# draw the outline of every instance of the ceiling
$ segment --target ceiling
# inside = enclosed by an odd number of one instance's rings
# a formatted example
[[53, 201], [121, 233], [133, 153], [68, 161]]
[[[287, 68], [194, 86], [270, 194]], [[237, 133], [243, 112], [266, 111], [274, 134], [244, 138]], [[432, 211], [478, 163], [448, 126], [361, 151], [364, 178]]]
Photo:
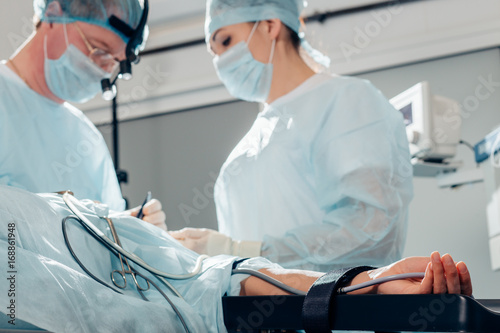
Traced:
[[[201, 17], [204, 15], [206, 0], [150, 0], [150, 9], [151, 7], [149, 25], [155, 25], [164, 23], [185, 20], [186, 18]], [[304, 14], [307, 15], [317, 12], [322, 12], [330, 10], [338, 10], [352, 8], [377, 3], [386, 2], [386, 0], [307, 0], [308, 6]]]
[[[32, 0], [14, 1], [16, 0], [0, 0], [0, 13], [8, 13], [1, 18], [0, 23], [0, 45], [4, 46], [0, 49], [0, 59], [4, 59], [11, 55], [29, 36], [32, 31], [32, 23], [33, 9]], [[149, 24], [153, 27], [157, 25], [168, 24], [176, 25], [195, 17], [197, 21], [203, 22], [206, 0], [149, 0], [151, 10]], [[387, 0], [308, 0], [309, 5], [304, 15], [309, 15], [315, 12], [324, 12], [330, 10], [336, 10], [356, 7], [371, 4], [384, 2]]]
[[176, 1], [172, 0], [149, 0], [150, 6], [149, 24], [152, 25], [175, 21], [180, 21], [190, 17], [200, 16], [204, 15], [206, 0], [180, 0]]

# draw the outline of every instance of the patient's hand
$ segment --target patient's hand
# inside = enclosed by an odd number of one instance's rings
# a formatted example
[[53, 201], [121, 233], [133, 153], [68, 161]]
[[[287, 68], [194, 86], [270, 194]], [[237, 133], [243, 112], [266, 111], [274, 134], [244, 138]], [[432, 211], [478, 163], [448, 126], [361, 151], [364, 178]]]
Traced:
[[446, 253], [442, 258], [438, 252], [433, 252], [430, 257], [414, 257], [406, 258], [395, 263], [381, 268], [359, 274], [351, 283], [352, 286], [372, 279], [398, 274], [418, 272], [425, 272], [425, 277], [422, 279], [409, 279], [387, 282], [380, 285], [359, 290], [351, 293], [403, 294], [440, 294], [442, 293], [472, 295], [472, 289], [471, 278], [467, 267], [464, 262], [455, 263], [450, 255]]
[[[447, 293], [472, 295], [472, 287], [470, 274], [464, 262], [455, 263], [449, 254], [442, 256], [437, 252], [433, 252], [430, 257], [414, 257], [406, 258], [387, 266], [358, 274], [352, 281], [350, 285], [355, 285], [381, 277], [406, 273], [425, 272], [425, 277], [421, 279], [409, 279], [393, 281], [355, 291], [348, 294], [365, 294], [369, 293], [386, 294], [433, 294]], [[273, 270], [262, 269], [260, 271], [297, 289], [307, 291], [318, 278], [323, 275], [321, 273], [287, 269]], [[252, 276], [241, 282], [241, 295], [255, 296], [262, 295], [283, 295], [288, 293], [257, 278]]]
[[[160, 201], [156, 199], [153, 199], [146, 203], [143, 209], [143, 213], [144, 215], [142, 219], [143, 220], [160, 228], [167, 231], [167, 226], [165, 222], [166, 220], [166, 215], [162, 209], [162, 205]], [[127, 211], [131, 216], [137, 216], [141, 206], [139, 206]]]

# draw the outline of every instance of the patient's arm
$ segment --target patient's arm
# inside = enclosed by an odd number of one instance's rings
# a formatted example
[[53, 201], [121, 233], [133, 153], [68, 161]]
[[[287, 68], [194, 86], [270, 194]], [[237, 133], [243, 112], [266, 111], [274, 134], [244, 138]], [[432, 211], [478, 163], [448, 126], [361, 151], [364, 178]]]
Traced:
[[[279, 269], [261, 269], [259, 271], [294, 288], [307, 292], [312, 284], [320, 277], [325, 274], [317, 272], [301, 270]], [[256, 277], [252, 276], [241, 282], [241, 287], [240, 296], [282, 295], [288, 295], [291, 294], [266, 282]]]
[[[452, 293], [468, 295], [472, 295], [472, 287], [470, 275], [466, 266], [463, 262], [455, 264], [451, 256], [447, 254], [441, 257], [438, 252], [434, 252], [430, 257], [416, 257], [406, 258], [390, 265], [361, 273], [351, 281], [351, 286], [374, 279], [397, 274], [417, 272], [425, 272], [425, 277], [421, 279], [410, 279], [394, 281], [352, 292], [354, 294], [376, 293], [381, 294], [425, 294]], [[322, 273], [298, 270], [274, 269], [261, 269], [262, 272], [288, 285], [300, 290], [307, 291], [317, 278], [323, 275]], [[245, 296], [274, 295], [284, 295], [288, 293], [256, 277], [251, 276], [242, 282], [240, 295]]]

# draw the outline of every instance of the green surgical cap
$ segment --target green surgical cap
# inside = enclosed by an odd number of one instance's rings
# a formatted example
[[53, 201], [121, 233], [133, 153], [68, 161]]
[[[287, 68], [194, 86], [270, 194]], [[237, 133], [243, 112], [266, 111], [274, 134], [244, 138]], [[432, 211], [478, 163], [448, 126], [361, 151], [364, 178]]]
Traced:
[[[42, 22], [57, 23], [68, 23], [80, 21], [100, 26], [112, 31], [118, 35], [127, 43], [129, 39], [123, 32], [110, 25], [109, 18], [112, 14], [116, 16], [134, 29], [138, 26], [143, 12], [143, 0], [34, 0], [34, 10], [36, 15], [40, 18]], [[51, 2], [59, 2], [63, 12], [62, 16], [47, 15], [47, 10]], [[147, 35], [147, 28], [145, 32]]]
[[307, 2], [303, 0], [207, 0], [207, 4], [205, 26], [205, 34], [206, 42], [209, 43], [210, 38], [214, 32], [223, 27], [235, 24], [249, 22], [254, 22], [277, 18], [300, 36], [303, 47], [310, 56], [317, 62], [326, 67], [330, 65], [330, 59], [318, 51], [312, 48], [304, 38], [300, 31], [301, 25], [300, 17], [302, 12], [307, 5]]

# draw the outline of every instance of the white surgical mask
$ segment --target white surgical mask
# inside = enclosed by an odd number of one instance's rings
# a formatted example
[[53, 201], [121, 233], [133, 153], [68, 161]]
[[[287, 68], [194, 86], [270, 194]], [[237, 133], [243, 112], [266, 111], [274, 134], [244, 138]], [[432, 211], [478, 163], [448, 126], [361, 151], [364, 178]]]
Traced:
[[52, 60], [47, 57], [47, 36], [45, 36], [44, 45], [44, 51], [45, 61], [44, 66], [46, 83], [48, 87], [55, 96], [65, 101], [77, 103], [82, 103], [91, 99], [101, 91], [101, 80], [105, 78], [109, 78], [111, 74], [105, 71], [95, 64], [91, 59], [72, 44], [69, 44], [67, 36], [66, 25], [64, 25], [64, 32], [67, 48], [63, 55], [58, 59]]
[[269, 62], [265, 64], [255, 60], [251, 52], [248, 47], [248, 45], [259, 23], [260, 22], [256, 22], [247, 41], [242, 41], [228, 50], [220, 56], [215, 56], [213, 62], [217, 73], [220, 79], [224, 84], [231, 95], [240, 99], [253, 102], [265, 102], [268, 98], [271, 86], [273, 74], [273, 66], [272, 62], [275, 48], [276, 40], [273, 41]]

